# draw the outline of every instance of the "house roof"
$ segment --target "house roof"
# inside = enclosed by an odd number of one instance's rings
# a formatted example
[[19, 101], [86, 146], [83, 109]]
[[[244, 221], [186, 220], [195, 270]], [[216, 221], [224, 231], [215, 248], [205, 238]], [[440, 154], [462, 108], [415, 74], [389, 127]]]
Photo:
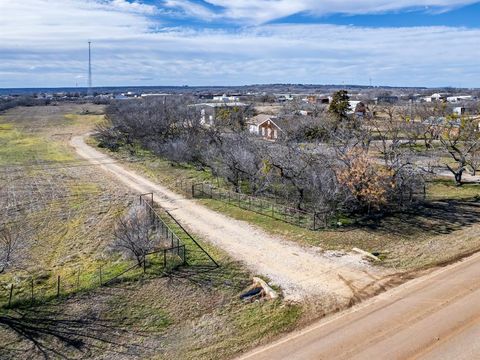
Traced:
[[257, 115], [248, 120], [247, 123], [250, 124], [256, 125], [258, 126], [265, 122], [269, 120], [274, 121], [276, 120], [276, 117], [272, 115], [264, 114], [261, 114]]
[[238, 102], [217, 102], [213, 103], [202, 103], [190, 105], [190, 106], [201, 107], [210, 107], [214, 108], [229, 107], [244, 107], [248, 106], [244, 103]]

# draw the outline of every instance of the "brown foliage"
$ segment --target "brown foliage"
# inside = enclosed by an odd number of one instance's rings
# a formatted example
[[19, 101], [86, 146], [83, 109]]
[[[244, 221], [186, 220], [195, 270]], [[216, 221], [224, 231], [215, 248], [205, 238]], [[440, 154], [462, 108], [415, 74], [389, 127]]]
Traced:
[[346, 186], [351, 193], [360, 204], [369, 208], [378, 208], [382, 205], [387, 203], [387, 197], [389, 190], [395, 187], [392, 171], [373, 163], [366, 152], [357, 150], [351, 150], [345, 156], [344, 163], [350, 165], [337, 170], [337, 177], [340, 184]]

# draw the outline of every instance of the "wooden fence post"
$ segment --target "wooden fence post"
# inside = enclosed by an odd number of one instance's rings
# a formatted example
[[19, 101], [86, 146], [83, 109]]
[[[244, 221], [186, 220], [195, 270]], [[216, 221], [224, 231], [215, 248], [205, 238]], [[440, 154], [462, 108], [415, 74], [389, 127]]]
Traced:
[[8, 307], [11, 307], [13, 293], [14, 285], [12, 282], [10, 289], [9, 298]]
[[60, 275], [58, 275], [57, 278], [57, 297], [61, 296], [60, 295]]
[[31, 282], [31, 303], [35, 302], [34, 301], [34, 280], [32, 277]]

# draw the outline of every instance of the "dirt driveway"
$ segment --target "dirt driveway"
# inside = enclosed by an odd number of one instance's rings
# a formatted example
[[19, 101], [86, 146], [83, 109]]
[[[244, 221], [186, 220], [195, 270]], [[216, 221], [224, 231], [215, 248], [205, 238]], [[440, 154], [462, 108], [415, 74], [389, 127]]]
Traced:
[[154, 192], [157, 203], [168, 210], [184, 225], [193, 232], [224, 250], [233, 258], [243, 263], [255, 273], [267, 278], [273, 283], [281, 287], [286, 298], [290, 300], [322, 299], [323, 305], [328, 306], [344, 307], [355, 301], [366, 298], [379, 291], [391, 278], [391, 272], [373, 266], [355, 254], [347, 254], [323, 253], [316, 249], [303, 247], [272, 236], [243, 221], [238, 221], [206, 208], [193, 200], [187, 199], [119, 165], [115, 160], [84, 143], [85, 135], [73, 137], [70, 143], [80, 156], [99, 166], [103, 170], [112, 174], [131, 189], [140, 193]]

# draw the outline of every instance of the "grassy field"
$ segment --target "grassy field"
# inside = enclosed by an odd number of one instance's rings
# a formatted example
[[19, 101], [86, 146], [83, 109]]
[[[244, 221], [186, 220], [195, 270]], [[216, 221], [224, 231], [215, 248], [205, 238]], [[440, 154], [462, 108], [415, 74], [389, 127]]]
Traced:
[[[453, 180], [438, 179], [428, 184], [427, 191], [427, 203], [407, 212], [399, 212], [365, 220], [359, 223], [343, 225], [335, 229], [319, 231], [311, 231], [216, 200], [207, 199], [197, 200], [208, 207], [237, 219], [246, 221], [285, 239], [309, 246], [314, 246], [326, 250], [350, 251], [354, 246], [379, 255], [385, 266], [407, 271], [423, 269], [443, 264], [480, 250], [480, 238], [477, 233], [480, 229], [480, 185], [469, 184], [461, 187], [455, 186]], [[127, 166], [172, 189], [178, 191], [175, 184], [178, 179], [188, 179], [196, 182], [209, 181], [215, 184], [219, 181], [208, 171], [198, 170], [189, 165], [173, 164], [138, 148], [108, 153], [118, 159]], [[91, 144], [95, 146], [95, 141], [91, 139]]]
[[[200, 240], [202, 244], [222, 266], [209, 272], [198, 266], [184, 268], [162, 277], [154, 276], [154, 268], [145, 277], [140, 269], [129, 273], [120, 281], [105, 287], [98, 287], [99, 269], [101, 265], [103, 279], [131, 264], [107, 251], [116, 219], [139, 198], [75, 155], [67, 144], [71, 136], [89, 131], [98, 123], [103, 122], [102, 108], [97, 106], [63, 105], [55, 106], [13, 109], [0, 116], [0, 193], [3, 222], [17, 222], [29, 238], [28, 258], [19, 267], [0, 275], [0, 306], [7, 302], [10, 285], [14, 284], [14, 303], [17, 298], [25, 299], [14, 309], [0, 308], [0, 354], [2, 359], [43, 358], [43, 352], [52, 357], [86, 358], [223, 359], [262, 343], [311, 319], [318, 315], [305, 312], [302, 306], [281, 301], [245, 303], [238, 297], [250, 284], [252, 275], [241, 265], [231, 260], [223, 251]], [[29, 304], [31, 278], [34, 282], [35, 297], [49, 300]], [[56, 297], [56, 280], [61, 275], [61, 298]], [[196, 170], [187, 168], [180, 171], [197, 174]], [[189, 241], [185, 234], [181, 234], [183, 241]], [[175, 230], [179, 230], [174, 223], [169, 224]]]

